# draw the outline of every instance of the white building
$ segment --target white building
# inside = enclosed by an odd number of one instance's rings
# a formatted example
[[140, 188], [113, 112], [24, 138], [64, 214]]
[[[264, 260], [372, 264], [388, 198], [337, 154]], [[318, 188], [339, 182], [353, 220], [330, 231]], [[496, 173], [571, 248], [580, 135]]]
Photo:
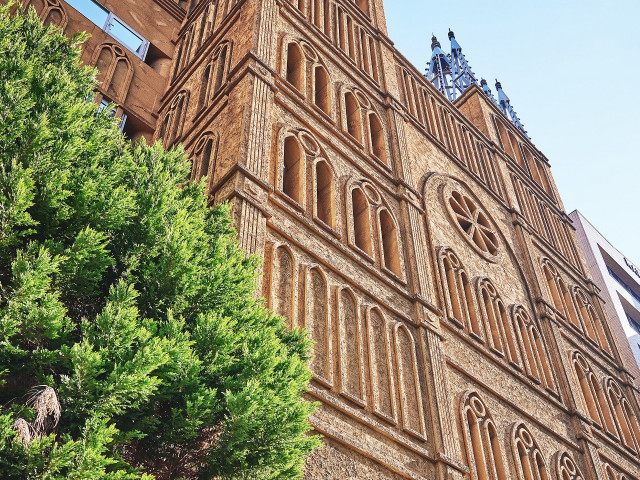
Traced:
[[585, 256], [594, 282], [601, 290], [601, 296], [606, 301], [605, 308], [612, 323], [611, 327], [619, 345], [624, 365], [636, 377], [636, 384], [640, 384], [640, 267], [636, 267], [633, 262], [611, 245], [606, 239], [577, 209], [569, 215], [575, 224], [577, 236], [583, 252]]

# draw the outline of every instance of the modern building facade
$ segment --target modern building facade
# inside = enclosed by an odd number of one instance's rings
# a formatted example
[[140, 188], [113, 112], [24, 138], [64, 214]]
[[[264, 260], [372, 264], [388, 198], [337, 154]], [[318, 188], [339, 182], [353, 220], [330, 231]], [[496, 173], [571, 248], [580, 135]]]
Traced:
[[624, 364], [635, 378], [637, 383], [640, 379], [640, 271], [631, 260], [618, 251], [578, 210], [569, 214], [575, 225], [579, 244], [585, 256], [591, 276], [601, 292], [600, 294], [605, 303], [605, 309], [615, 337], [618, 342], [622, 359]]
[[97, 99], [119, 103], [117, 115], [126, 114], [123, 130], [130, 138], [161, 139], [166, 147], [182, 143], [193, 161], [192, 178], [205, 178], [211, 202], [232, 201], [241, 247], [266, 258], [262, 289], [268, 303], [294, 327], [306, 327], [315, 343], [309, 399], [321, 402], [311, 422], [326, 444], [307, 460], [306, 479], [455, 480], [637, 479], [640, 471], [639, 407], [631, 374], [606, 320], [607, 315], [544, 156], [529, 140], [503, 92], [495, 102], [483, 85], [465, 75], [465, 87], [454, 96], [446, 85], [453, 72], [450, 57], [435, 55], [441, 66], [432, 72], [445, 83], [435, 85], [405, 59], [388, 38], [382, 0], [99, 0], [25, 0], [46, 21], [61, 26], [66, 32], [87, 31], [92, 35], [84, 47], [83, 60], [101, 71]]

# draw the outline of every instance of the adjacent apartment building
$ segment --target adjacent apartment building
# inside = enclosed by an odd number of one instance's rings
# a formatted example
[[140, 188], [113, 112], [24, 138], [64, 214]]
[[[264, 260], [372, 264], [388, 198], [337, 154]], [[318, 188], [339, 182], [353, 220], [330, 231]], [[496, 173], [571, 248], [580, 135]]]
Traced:
[[618, 251], [578, 210], [568, 214], [575, 224], [578, 241], [584, 253], [592, 278], [601, 291], [600, 295], [605, 303], [605, 309], [611, 322], [612, 330], [619, 344], [621, 355], [624, 363], [638, 383], [640, 375], [640, 271], [631, 260]]
[[60, 26], [66, 32], [89, 31], [82, 59], [100, 71], [96, 102], [116, 102], [124, 133], [132, 139], [161, 140], [167, 148], [182, 143], [192, 161], [191, 177], [206, 180], [210, 202], [232, 201], [241, 247], [265, 257], [262, 290], [269, 305], [292, 326], [306, 327], [315, 344], [309, 399], [321, 403], [310, 422], [326, 443], [307, 460], [306, 479], [375, 480], [548, 480], [632, 480], [640, 477], [640, 411], [632, 373], [608, 319], [609, 314], [579, 247], [573, 223], [565, 211], [546, 156], [531, 142], [499, 84], [497, 101], [484, 81], [478, 83], [451, 32], [449, 56], [434, 38], [428, 78], [397, 51], [387, 36], [383, 0], [24, 0], [47, 22]]

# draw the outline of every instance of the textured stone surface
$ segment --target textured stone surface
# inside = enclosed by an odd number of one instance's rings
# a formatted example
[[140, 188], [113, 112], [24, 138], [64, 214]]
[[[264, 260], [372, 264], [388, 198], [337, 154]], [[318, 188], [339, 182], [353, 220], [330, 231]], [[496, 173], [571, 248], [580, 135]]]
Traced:
[[[110, 2], [107, 6], [147, 38], [167, 60], [148, 65], [128, 53], [132, 76], [116, 75], [119, 84], [100, 87], [100, 96], [116, 91], [124, 112], [135, 118], [132, 137], [162, 138], [166, 146], [182, 143], [195, 163], [193, 178], [207, 174], [212, 201], [232, 200], [242, 247], [265, 257], [262, 291], [268, 302], [293, 327], [306, 327], [315, 342], [314, 377], [308, 397], [322, 404], [310, 423], [326, 438], [326, 446], [312, 455], [305, 470], [307, 479], [514, 479], [545, 478], [618, 480], [637, 477], [640, 466], [640, 431], [633, 430], [639, 407], [631, 381], [624, 372], [599, 299], [585, 275], [585, 263], [544, 157], [476, 87], [451, 106], [393, 46], [386, 34], [382, 1], [254, 0], [197, 3], [186, 17], [184, 1], [146, 0], [133, 3]], [[91, 30], [95, 36], [86, 44], [83, 60], [94, 63], [99, 44], [115, 41], [60, 2], [67, 15], [66, 31]], [[596, 409], [589, 409], [573, 362], [579, 351], [593, 373]], [[626, 414], [609, 410], [606, 388], [615, 382], [626, 399]], [[545, 273], [551, 271], [568, 292], [555, 298]], [[36, 0], [36, 6], [45, 19], [52, 0]], [[547, 477], [529, 476], [527, 464], [546, 471]], [[586, 304], [574, 308], [576, 287]]]

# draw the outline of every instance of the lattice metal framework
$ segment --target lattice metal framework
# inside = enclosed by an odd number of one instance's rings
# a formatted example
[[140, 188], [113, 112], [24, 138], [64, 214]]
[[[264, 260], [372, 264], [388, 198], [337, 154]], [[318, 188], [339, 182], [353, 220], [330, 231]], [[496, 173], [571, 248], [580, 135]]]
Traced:
[[[451, 53], [447, 54], [443, 51], [441, 45], [434, 34], [432, 38], [431, 46], [432, 52], [428, 66], [426, 76], [429, 81], [453, 103], [470, 87], [479, 83], [471, 68], [453, 31], [449, 30], [448, 36], [451, 43]], [[500, 83], [496, 79], [497, 101], [486, 81], [482, 78], [480, 85], [486, 95], [522, 133], [529, 137], [523, 125], [511, 104]]]

